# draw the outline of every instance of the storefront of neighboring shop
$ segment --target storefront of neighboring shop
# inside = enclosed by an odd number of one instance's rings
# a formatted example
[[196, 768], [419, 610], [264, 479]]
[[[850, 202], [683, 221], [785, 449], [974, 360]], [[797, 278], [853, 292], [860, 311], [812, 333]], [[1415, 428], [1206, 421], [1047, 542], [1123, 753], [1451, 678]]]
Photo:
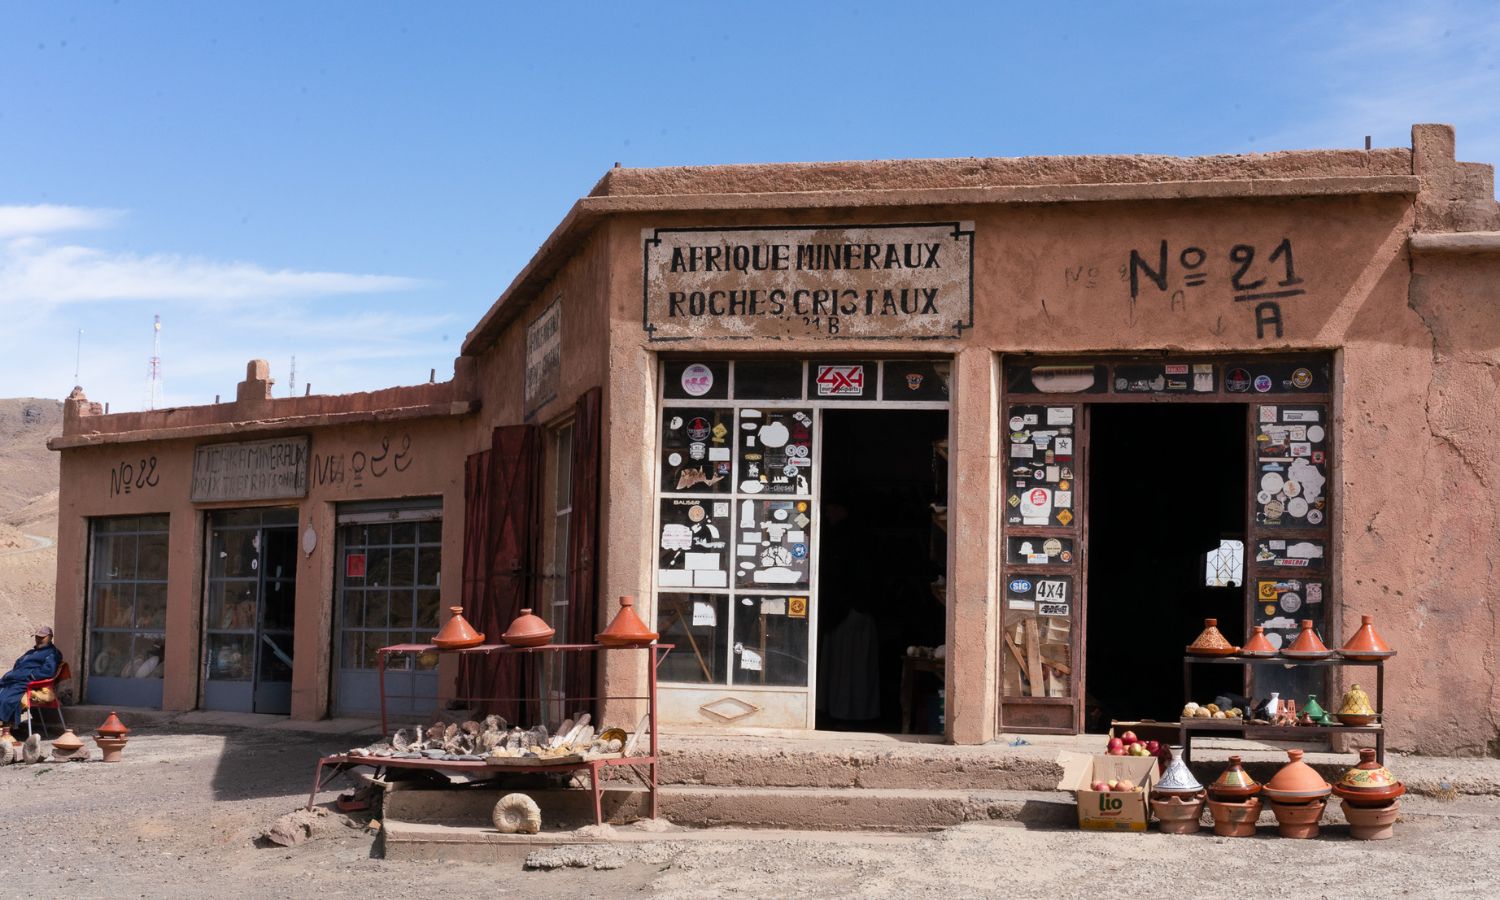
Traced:
[[[1420, 125], [1409, 148], [1235, 157], [912, 161], [609, 171], [467, 336], [459, 363], [471, 407], [445, 421], [454, 434], [432, 484], [378, 497], [325, 498], [319, 532], [337, 536], [345, 555], [297, 566], [295, 591], [318, 583], [330, 598], [318, 644], [365, 647], [396, 626], [341, 625], [330, 597], [371, 599], [355, 573], [382, 552], [439, 555], [442, 567], [465, 575], [436, 585], [440, 604], [479, 610], [478, 630], [503, 629], [521, 608], [535, 608], [572, 642], [587, 641], [628, 596], [673, 649], [660, 669], [660, 715], [666, 728], [840, 730], [942, 734], [955, 743], [986, 743], [1001, 733], [1102, 731], [1112, 719], [1174, 719], [1184, 700], [1183, 649], [1213, 617], [1236, 644], [1258, 626], [1273, 643], [1289, 643], [1305, 619], [1334, 647], [1368, 614], [1400, 654], [1386, 666], [1384, 704], [1390, 747], [1483, 754], [1500, 733], [1500, 691], [1476, 654], [1433, 653], [1462, 633], [1492, 652], [1498, 637], [1486, 610], [1500, 587], [1483, 562], [1500, 533], [1495, 419], [1500, 225], [1489, 168], [1454, 161], [1451, 129]], [[1299, 697], [1342, 691], [1351, 678], [1331, 670], [1223, 669], [1194, 681], [1194, 691]], [[530, 673], [521, 688], [539, 697], [643, 695], [642, 665], [604, 654], [598, 668]], [[431, 622], [429, 583], [380, 585], [377, 602], [411, 602], [411, 622]], [[369, 501], [400, 498], [406, 530], [364, 534]], [[402, 673], [412, 694], [462, 690], [441, 666]], [[333, 700], [370, 682], [333, 655], [324, 670]], [[82, 568], [67, 588], [82, 613]], [[261, 596], [287, 586], [257, 573]], [[279, 519], [223, 525], [275, 530]]]

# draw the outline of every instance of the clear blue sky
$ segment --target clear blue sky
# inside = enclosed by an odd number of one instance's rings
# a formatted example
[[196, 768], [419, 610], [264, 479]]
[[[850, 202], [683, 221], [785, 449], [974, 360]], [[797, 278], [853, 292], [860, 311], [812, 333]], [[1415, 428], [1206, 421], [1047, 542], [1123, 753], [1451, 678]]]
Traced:
[[1500, 162], [1500, 12], [1493, 3], [838, 3], [708, 2], [664, 4], [11, 2], [0, 2], [0, 396], [64, 396], [73, 385], [76, 330], [84, 329], [80, 380], [91, 397], [124, 411], [145, 405], [152, 314], [161, 313], [165, 401], [176, 406], [231, 395], [249, 357], [268, 358], [285, 394], [290, 357], [297, 356], [298, 391], [343, 392], [447, 377], [465, 334], [569, 207], [615, 160], [629, 166], [838, 159], [1104, 153], [1212, 154], [1307, 148], [1408, 145], [1410, 123], [1438, 121], [1457, 125], [1460, 159]]

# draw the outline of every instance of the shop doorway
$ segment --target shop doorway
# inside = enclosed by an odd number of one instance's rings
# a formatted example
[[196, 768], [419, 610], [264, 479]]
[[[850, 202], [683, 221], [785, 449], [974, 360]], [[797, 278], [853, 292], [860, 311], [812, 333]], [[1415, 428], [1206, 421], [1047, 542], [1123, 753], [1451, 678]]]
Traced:
[[908, 647], [937, 648], [945, 642], [946, 513], [948, 412], [944, 409], [824, 409], [822, 416], [821, 548], [818, 558], [819, 598], [816, 719], [818, 729], [887, 732], [942, 733], [942, 661], [908, 654]]
[[204, 689], [202, 706], [207, 709], [286, 715], [290, 713], [296, 592], [297, 542], [297, 511], [293, 509], [222, 510], [210, 514], [206, 574]]
[[[1093, 733], [1108, 729], [1111, 720], [1177, 720], [1183, 701], [1182, 649], [1200, 632], [1204, 618], [1215, 617], [1223, 634], [1237, 636], [1246, 633], [1243, 552], [1246, 536], [1247, 428], [1243, 404], [1156, 404], [1118, 403], [1089, 406], [1088, 591], [1084, 729]], [[1195, 699], [1204, 704], [1223, 694], [1239, 695], [1245, 689], [1240, 667], [1202, 667], [1195, 675]]]

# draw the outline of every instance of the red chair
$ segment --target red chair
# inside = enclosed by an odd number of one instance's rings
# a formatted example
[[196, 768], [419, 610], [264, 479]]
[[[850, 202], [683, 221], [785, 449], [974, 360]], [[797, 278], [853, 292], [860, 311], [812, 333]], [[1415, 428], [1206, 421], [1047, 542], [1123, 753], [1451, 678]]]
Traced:
[[[70, 679], [71, 675], [68, 663], [63, 661], [58, 670], [51, 678], [29, 682], [23, 697], [26, 707], [30, 713], [27, 718], [27, 737], [34, 731], [33, 723], [39, 719], [37, 709], [52, 709], [57, 711], [62, 729], [66, 730], [67, 726], [62, 711], [62, 705], [57, 685]], [[52, 697], [51, 701], [38, 701], [35, 697], [35, 692], [44, 689], [51, 689]], [[42, 730], [45, 731], [45, 723], [42, 723]]]

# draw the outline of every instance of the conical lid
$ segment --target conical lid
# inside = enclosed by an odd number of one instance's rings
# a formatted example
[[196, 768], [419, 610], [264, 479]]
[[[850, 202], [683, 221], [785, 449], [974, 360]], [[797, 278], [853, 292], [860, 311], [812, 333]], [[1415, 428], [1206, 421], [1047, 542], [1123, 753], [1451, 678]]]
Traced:
[[604, 631], [597, 634], [595, 639], [600, 643], [609, 646], [624, 646], [649, 643], [657, 639], [659, 635], [648, 628], [633, 608], [635, 599], [631, 596], [620, 596], [621, 609]]
[[1315, 720], [1323, 718], [1326, 714], [1324, 709], [1317, 702], [1315, 694], [1309, 694], [1307, 702], [1302, 709], [1301, 713]]
[[443, 625], [438, 634], [434, 636], [433, 642], [441, 647], [454, 648], [462, 648], [482, 644], [485, 635], [476, 631], [462, 615], [463, 606], [450, 607], [451, 617]]
[[121, 737], [129, 733], [130, 729], [125, 726], [113, 710], [108, 717], [96, 730], [98, 734], [108, 737]]
[[1301, 622], [1301, 631], [1288, 649], [1289, 653], [1328, 653], [1328, 649], [1313, 630], [1313, 620], [1304, 618]]
[[1182, 758], [1183, 746], [1173, 746], [1169, 748], [1171, 760], [1161, 777], [1152, 788], [1153, 793], [1172, 795], [1180, 795], [1195, 794], [1203, 790], [1203, 786], [1195, 777]]
[[1189, 653], [1208, 655], [1228, 655], [1233, 653], [1236, 649], [1223, 635], [1217, 628], [1217, 620], [1213, 618], [1204, 619], [1204, 629], [1193, 643], [1187, 647]]
[[1381, 638], [1373, 627], [1373, 615], [1361, 615], [1362, 625], [1342, 648], [1346, 653], [1390, 654], [1391, 649]]
[[1228, 799], [1237, 800], [1252, 796], [1260, 791], [1262, 786], [1252, 778], [1243, 767], [1241, 757], [1232, 754], [1228, 761], [1228, 766], [1209, 787], [1210, 793], [1218, 800]]
[[1246, 642], [1242, 649], [1243, 653], [1248, 655], [1261, 653], [1272, 654], [1277, 652], [1276, 647], [1264, 636], [1264, 626], [1254, 626], [1252, 635]]
[[512, 646], [523, 647], [541, 646], [547, 644], [555, 634], [555, 630], [529, 608], [523, 608], [505, 633], [501, 635], [501, 639]]
[[1343, 773], [1335, 787], [1341, 796], [1361, 796], [1373, 799], [1392, 799], [1404, 792], [1404, 787], [1387, 768], [1376, 761], [1376, 751], [1372, 748], [1359, 748], [1360, 762]]
[[1263, 788], [1264, 794], [1273, 800], [1285, 802], [1298, 802], [1326, 797], [1331, 791], [1331, 786], [1309, 765], [1302, 761], [1303, 753], [1302, 749], [1289, 749], [1288, 754], [1289, 760]]
[[52, 746], [55, 751], [60, 750], [64, 752], [72, 752], [77, 750], [83, 746], [83, 741], [70, 729], [65, 729], [62, 735], [52, 741]]
[[1342, 715], [1374, 715], [1375, 712], [1368, 696], [1357, 684], [1353, 684], [1344, 696], [1338, 713]]

